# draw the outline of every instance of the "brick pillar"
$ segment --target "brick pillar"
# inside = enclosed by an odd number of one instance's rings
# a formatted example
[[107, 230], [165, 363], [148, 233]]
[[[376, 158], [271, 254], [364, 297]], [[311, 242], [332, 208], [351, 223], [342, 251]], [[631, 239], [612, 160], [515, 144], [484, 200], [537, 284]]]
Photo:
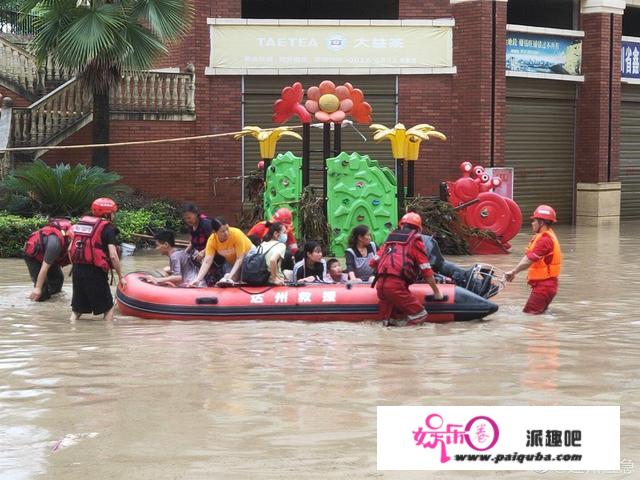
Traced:
[[[241, 76], [205, 76], [204, 72], [209, 63], [210, 45], [209, 25], [206, 18], [241, 18], [241, 0], [228, 0], [224, 2], [212, 2], [208, 0], [195, 0], [196, 11], [195, 26], [193, 37], [184, 42], [183, 63], [194, 58], [196, 69], [196, 135], [237, 131], [241, 129]], [[216, 177], [240, 176], [242, 169], [241, 144], [230, 137], [223, 137], [209, 140], [195, 141], [189, 148], [193, 148], [194, 183], [193, 198], [209, 215], [222, 215], [231, 223], [235, 223], [236, 217], [241, 211], [241, 195], [242, 181], [223, 181], [215, 183]]]
[[620, 47], [623, 9], [616, 0], [601, 0], [597, 2], [586, 0], [582, 3], [581, 28], [585, 33], [582, 48], [582, 70], [585, 80], [580, 86], [577, 104], [576, 133], [576, 175], [577, 187], [576, 210], [576, 224], [599, 225], [619, 222], [620, 202], [619, 164], [620, 87]]
[[[450, 177], [451, 167], [451, 93], [453, 75], [398, 75], [398, 120], [408, 128], [421, 123], [429, 123], [449, 138], [447, 142], [433, 140], [422, 144], [419, 157], [415, 165], [415, 193], [422, 195], [437, 195], [439, 182]], [[450, 1], [446, 0], [399, 0], [399, 19], [431, 19], [452, 17]], [[405, 162], [405, 176], [407, 162]]]
[[488, 0], [456, 0], [452, 5], [453, 16], [455, 20], [453, 58], [457, 71], [453, 81], [452, 114], [453, 118], [452, 141], [452, 165], [456, 168], [451, 172], [455, 177], [458, 173], [457, 166], [463, 161], [469, 161], [486, 166], [498, 166], [504, 164], [504, 127], [506, 83], [505, 72], [506, 2]]

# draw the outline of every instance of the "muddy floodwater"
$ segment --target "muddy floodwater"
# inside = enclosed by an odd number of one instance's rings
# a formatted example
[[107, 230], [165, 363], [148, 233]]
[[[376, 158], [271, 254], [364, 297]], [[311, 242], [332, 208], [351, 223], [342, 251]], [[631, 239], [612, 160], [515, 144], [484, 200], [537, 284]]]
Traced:
[[[566, 257], [559, 292], [548, 315], [528, 316], [520, 312], [529, 292], [522, 275], [495, 299], [501, 310], [482, 321], [390, 329], [374, 323], [315, 323], [238, 321], [233, 323], [152, 321], [120, 316], [111, 324], [95, 318], [69, 323], [71, 283], [67, 277], [63, 293], [47, 303], [33, 304], [27, 298], [31, 284], [22, 260], [0, 260], [0, 480], [37, 478], [84, 479], [264, 479], [296, 478], [331, 479], [391, 478], [406, 479], [477, 478], [538, 479], [565, 478], [640, 478], [640, 223], [625, 223], [618, 229], [559, 226], [557, 230]], [[627, 463], [619, 473], [454, 472], [378, 472], [376, 468], [376, 405], [621, 405], [621, 458]], [[507, 270], [517, 263], [530, 236], [523, 232], [514, 241], [513, 254], [478, 257], [448, 257], [463, 265], [485, 260]], [[166, 257], [148, 253], [124, 258], [123, 270], [161, 269]]]

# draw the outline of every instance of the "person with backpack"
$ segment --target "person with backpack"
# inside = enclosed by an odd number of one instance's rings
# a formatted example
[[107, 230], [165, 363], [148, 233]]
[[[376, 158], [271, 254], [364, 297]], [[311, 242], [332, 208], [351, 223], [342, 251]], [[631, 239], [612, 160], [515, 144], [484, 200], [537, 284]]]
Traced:
[[264, 220], [257, 223], [248, 231], [247, 236], [258, 238], [263, 240], [268, 231], [271, 224], [276, 223], [285, 224], [287, 231], [287, 239], [286, 246], [289, 253], [294, 254], [299, 250], [293, 229], [293, 216], [291, 210], [285, 207], [281, 207], [275, 212], [269, 221]]
[[45, 301], [62, 290], [64, 279], [62, 268], [70, 263], [68, 254], [68, 250], [71, 239], [71, 222], [65, 218], [51, 218], [46, 226], [34, 232], [29, 236], [24, 248], [24, 258], [31, 278], [34, 283], [34, 287], [29, 297], [32, 301]]
[[409, 285], [415, 282], [420, 271], [432, 290], [435, 300], [442, 300], [443, 296], [434, 280], [432, 270], [425, 252], [425, 247], [421, 236], [422, 222], [420, 215], [411, 212], [404, 215], [399, 223], [400, 228], [390, 233], [387, 239], [370, 263], [376, 272], [374, 283], [380, 303], [380, 313], [386, 325], [396, 326], [421, 324], [426, 320], [428, 315], [422, 303], [409, 291]]
[[72, 321], [78, 320], [83, 313], [91, 313], [96, 316], [102, 314], [105, 320], [112, 320], [115, 308], [109, 282], [109, 272], [114, 269], [118, 277], [118, 281], [122, 288], [126, 288], [126, 281], [122, 273], [117, 248], [117, 230], [112, 223], [117, 209], [116, 203], [111, 198], [98, 198], [92, 204], [91, 208], [92, 216], [83, 216], [73, 227], [73, 238], [69, 250], [70, 259], [73, 264], [72, 275], [73, 294], [72, 299]]
[[281, 223], [276, 222], [270, 224], [268, 231], [263, 237], [263, 241], [258, 247], [256, 253], [246, 256], [243, 262], [241, 278], [242, 282], [252, 285], [266, 285], [267, 283], [275, 285], [284, 285], [285, 281], [284, 275], [281, 269], [281, 265], [285, 255], [287, 239], [287, 226]]

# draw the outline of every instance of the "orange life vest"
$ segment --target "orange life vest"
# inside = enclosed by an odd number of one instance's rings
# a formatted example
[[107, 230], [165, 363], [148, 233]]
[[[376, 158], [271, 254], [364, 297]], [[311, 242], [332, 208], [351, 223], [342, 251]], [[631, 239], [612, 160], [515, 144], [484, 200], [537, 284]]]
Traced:
[[530, 253], [533, 249], [535, 244], [542, 236], [547, 235], [553, 240], [553, 251], [548, 255], [534, 262], [528, 269], [528, 280], [531, 281], [545, 280], [551, 278], [557, 278], [561, 273], [562, 255], [559, 242], [552, 229], [536, 234], [530, 242], [525, 253]]

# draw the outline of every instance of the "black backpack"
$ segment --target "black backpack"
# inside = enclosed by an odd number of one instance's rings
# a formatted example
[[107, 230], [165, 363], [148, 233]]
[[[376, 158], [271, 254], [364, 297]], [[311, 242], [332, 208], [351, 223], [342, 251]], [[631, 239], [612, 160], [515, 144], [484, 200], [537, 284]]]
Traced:
[[262, 252], [262, 245], [258, 246], [257, 250], [254, 254], [246, 256], [243, 260], [241, 271], [241, 282], [254, 286], [268, 285], [271, 273], [266, 261], [266, 255], [277, 243], [269, 248], [266, 252]]

